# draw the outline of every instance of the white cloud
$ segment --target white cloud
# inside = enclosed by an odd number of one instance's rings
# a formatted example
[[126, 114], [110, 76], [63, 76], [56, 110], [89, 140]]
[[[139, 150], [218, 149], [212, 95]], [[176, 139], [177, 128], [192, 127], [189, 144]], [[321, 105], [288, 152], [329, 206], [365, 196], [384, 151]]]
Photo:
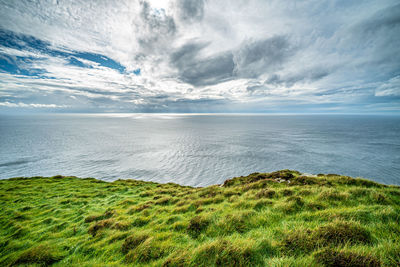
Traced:
[[65, 108], [68, 106], [64, 105], [48, 104], [42, 104], [30, 103], [28, 104], [20, 102], [19, 103], [1, 102], [0, 101], [0, 106], [15, 108], [17, 107], [28, 108]]
[[381, 85], [376, 89], [375, 94], [377, 96], [400, 96], [400, 76], [396, 76], [385, 83]]

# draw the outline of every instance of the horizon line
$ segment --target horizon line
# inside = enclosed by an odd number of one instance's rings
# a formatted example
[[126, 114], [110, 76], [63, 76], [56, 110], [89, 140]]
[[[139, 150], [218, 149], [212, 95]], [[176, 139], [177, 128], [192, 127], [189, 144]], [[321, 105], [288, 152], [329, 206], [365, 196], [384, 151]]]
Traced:
[[201, 116], [204, 115], [252, 115], [256, 116], [281, 115], [386, 115], [399, 116], [400, 113], [396, 112], [381, 112], [371, 113], [349, 112], [192, 112], [129, 112], [37, 112], [33, 113], [17, 112], [4, 113], [0, 111], [0, 115], [58, 115], [173, 115], [178, 115], [176, 116], [185, 115]]

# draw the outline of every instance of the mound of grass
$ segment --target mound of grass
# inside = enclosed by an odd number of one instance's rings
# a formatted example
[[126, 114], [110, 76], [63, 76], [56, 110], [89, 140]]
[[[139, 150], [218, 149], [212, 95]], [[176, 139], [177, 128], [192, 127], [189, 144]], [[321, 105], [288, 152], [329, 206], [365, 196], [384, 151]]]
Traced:
[[287, 233], [281, 244], [283, 251], [290, 253], [307, 253], [320, 247], [329, 246], [335, 247], [339, 245], [372, 244], [372, 237], [369, 231], [362, 227], [359, 223], [343, 221], [335, 221], [321, 226], [314, 229], [308, 229], [300, 228]]
[[281, 202], [276, 205], [277, 210], [279, 210], [285, 213], [286, 214], [290, 214], [298, 212], [302, 210], [305, 204], [303, 198], [298, 196], [290, 196], [292, 197], [288, 197], [285, 202]]
[[348, 243], [353, 244], [368, 244], [372, 242], [372, 238], [370, 232], [363, 227], [358, 223], [342, 221], [336, 221], [320, 227], [315, 231], [315, 236], [326, 244], [331, 244], [335, 245]]
[[88, 223], [95, 221], [106, 219], [107, 219], [113, 216], [114, 215], [114, 211], [112, 210], [107, 210], [104, 214], [98, 215], [91, 215], [85, 218], [85, 222]]
[[127, 254], [125, 259], [127, 263], [148, 263], [148, 262], [156, 260], [163, 257], [166, 253], [168, 249], [162, 242], [158, 242], [156, 241], [151, 237], [150, 237], [136, 247]]
[[276, 194], [277, 193], [273, 190], [268, 190], [264, 189], [262, 190], [261, 190], [255, 194], [255, 197], [259, 199], [262, 198], [273, 198]]
[[320, 192], [319, 199], [323, 200], [332, 201], [342, 201], [346, 200], [349, 196], [349, 194], [340, 192], [336, 190], [330, 189]]
[[23, 178], [0, 180], [0, 266], [26, 265], [32, 266], [266, 266], [395, 266], [400, 264], [400, 187], [383, 185], [371, 181], [333, 174], [329, 175], [305, 176], [289, 169], [270, 173], [256, 173], [227, 180], [224, 184], [200, 188], [131, 180], [120, 180], [109, 183], [90, 178], [82, 179], [67, 176]]
[[258, 250], [257, 246], [254, 245], [255, 242], [251, 240], [235, 240], [235, 243], [225, 239], [218, 239], [218, 240], [202, 244], [194, 251], [194, 255], [190, 261], [190, 265], [195, 266], [262, 266], [263, 260], [261, 254]]
[[235, 214], [229, 214], [224, 217], [220, 221], [216, 226], [215, 229], [217, 229], [219, 234], [220, 233], [231, 234], [235, 232], [242, 233], [246, 232], [250, 227], [250, 223], [249, 225], [248, 219], [251, 215], [241, 212], [239, 212]]
[[60, 253], [55, 253], [52, 248], [47, 245], [39, 245], [37, 246], [29, 249], [20, 254], [14, 263], [14, 264], [18, 265], [23, 264], [35, 264], [43, 266], [48, 266], [53, 264], [59, 261], [63, 258]]
[[281, 242], [281, 247], [284, 253], [293, 254], [297, 254], [302, 252], [305, 253], [309, 252], [316, 248], [318, 245], [318, 240], [315, 240], [312, 236], [312, 231], [308, 229], [298, 228], [300, 229], [292, 230], [293, 231], [287, 233]]
[[125, 231], [129, 229], [131, 225], [129, 222], [123, 221], [119, 221], [115, 223], [112, 227], [113, 229], [122, 230], [120, 231]]
[[132, 223], [133, 226], [140, 227], [144, 226], [149, 223], [151, 219], [149, 217], [141, 216], [136, 218], [135, 218]]
[[113, 225], [115, 221], [112, 219], [106, 219], [104, 220], [98, 221], [89, 227], [88, 231], [89, 235], [90, 233], [93, 237], [96, 236], [97, 232], [105, 228], [109, 228]]
[[144, 233], [140, 233], [138, 234], [134, 234], [126, 238], [123, 244], [122, 245], [122, 252], [125, 253], [129, 252], [130, 250], [135, 248], [139, 245], [145, 241], [150, 237], [148, 234]]
[[187, 228], [187, 233], [188, 231], [189, 235], [195, 238], [199, 236], [201, 233], [201, 232], [205, 230], [210, 223], [210, 220], [207, 218], [200, 216], [196, 216], [191, 219]]
[[373, 255], [365, 255], [352, 252], [348, 251], [340, 251], [334, 250], [330, 248], [327, 248], [315, 254], [314, 258], [315, 257], [318, 262], [330, 267], [377, 267], [381, 266], [381, 262]]

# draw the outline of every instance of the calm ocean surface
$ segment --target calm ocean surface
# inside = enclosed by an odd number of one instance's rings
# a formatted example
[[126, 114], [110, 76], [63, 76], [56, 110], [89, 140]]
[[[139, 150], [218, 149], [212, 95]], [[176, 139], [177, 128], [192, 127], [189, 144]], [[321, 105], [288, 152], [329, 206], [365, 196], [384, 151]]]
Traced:
[[173, 182], [186, 185], [203, 186], [220, 183], [231, 177], [249, 174], [253, 172], [268, 172], [281, 169], [295, 169], [309, 174], [334, 173], [352, 176], [369, 178], [387, 184], [400, 184], [400, 117], [392, 116], [314, 115], [210, 115], [136, 114], [75, 114], [73, 115], [28, 115], [22, 116], [0, 115], [0, 178], [23, 176], [51, 176], [59, 174], [83, 177], [93, 177], [109, 181], [129, 178], [160, 182]]

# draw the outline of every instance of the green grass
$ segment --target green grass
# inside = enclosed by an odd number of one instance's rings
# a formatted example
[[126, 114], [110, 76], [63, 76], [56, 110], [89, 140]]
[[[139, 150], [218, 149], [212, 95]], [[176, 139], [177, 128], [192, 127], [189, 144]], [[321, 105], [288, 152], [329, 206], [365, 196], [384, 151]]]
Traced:
[[85, 179], [59, 176], [51, 177], [14, 178], [0, 181], [0, 266], [24, 265], [29, 266], [124, 266], [348, 266], [400, 266], [400, 187], [383, 185], [368, 180], [330, 174], [307, 177], [295, 171], [284, 170], [271, 173], [254, 173], [245, 177], [238, 177], [228, 180], [224, 184], [202, 188], [129, 180], [120, 180], [110, 183], [91, 178]]

